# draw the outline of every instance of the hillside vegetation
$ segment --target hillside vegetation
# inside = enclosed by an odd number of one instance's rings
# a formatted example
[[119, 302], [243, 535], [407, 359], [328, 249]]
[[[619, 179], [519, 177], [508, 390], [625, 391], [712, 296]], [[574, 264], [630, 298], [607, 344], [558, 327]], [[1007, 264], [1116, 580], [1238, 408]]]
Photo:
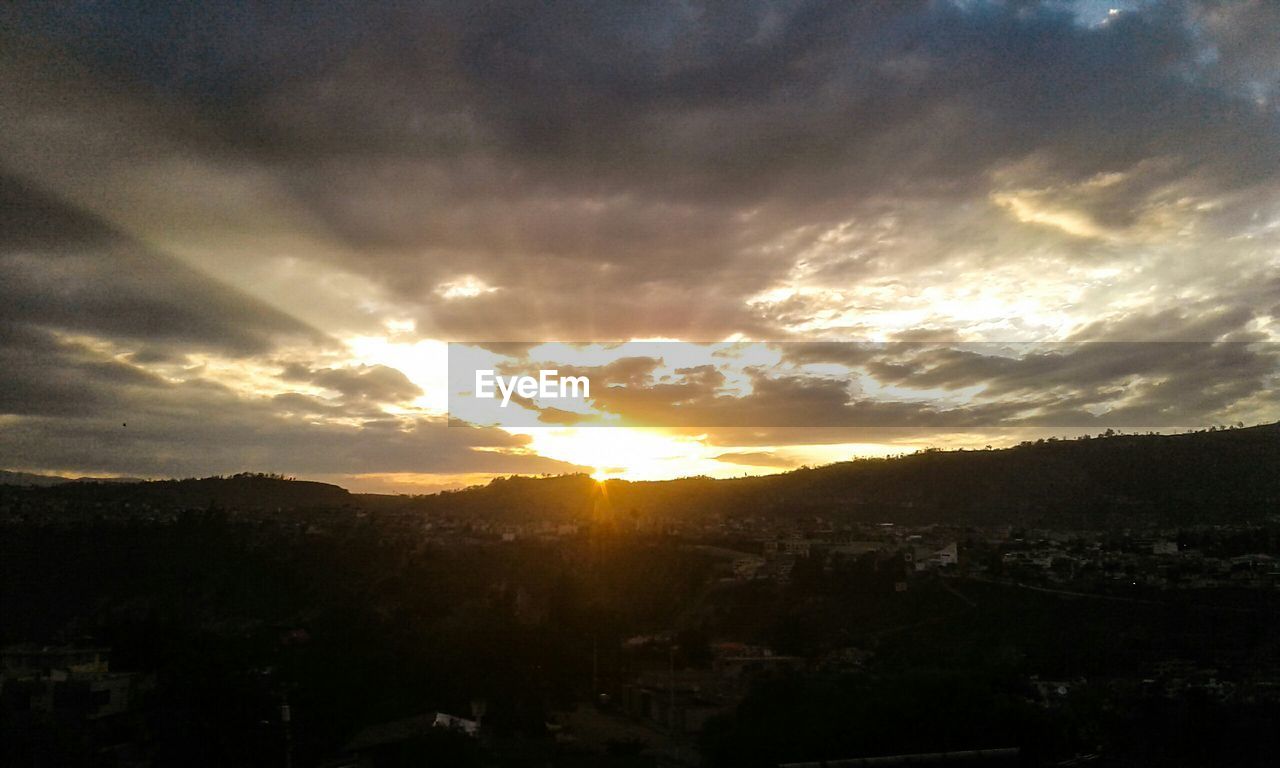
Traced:
[[1177, 435], [1123, 435], [1071, 440], [1048, 440], [997, 450], [930, 451], [886, 459], [862, 459], [764, 477], [717, 480], [701, 477], [656, 482], [596, 481], [585, 475], [499, 478], [484, 486], [426, 496], [404, 497], [352, 494], [335, 485], [248, 474], [229, 477], [130, 483], [66, 482], [48, 487], [8, 487], [3, 493], [40, 496], [66, 506], [215, 507], [246, 509], [293, 509], [357, 507], [373, 511], [419, 512], [481, 518], [583, 520], [603, 511], [621, 522], [631, 516], [677, 520], [713, 515], [818, 516], [868, 522], [1054, 525], [1082, 527], [1160, 522], [1185, 524], [1242, 521], [1280, 514], [1280, 423], [1254, 427]]

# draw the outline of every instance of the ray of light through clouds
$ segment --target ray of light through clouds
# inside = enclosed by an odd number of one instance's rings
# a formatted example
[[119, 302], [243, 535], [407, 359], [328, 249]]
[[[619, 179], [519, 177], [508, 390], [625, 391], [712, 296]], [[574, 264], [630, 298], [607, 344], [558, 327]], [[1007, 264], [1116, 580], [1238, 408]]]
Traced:
[[[820, 415], [859, 396], [891, 400], [898, 425], [912, 425], [911, 409], [993, 394], [1024, 402], [1052, 393], [1053, 408], [1208, 423], [1277, 419], [1275, 352], [1251, 342], [1280, 342], [1280, 35], [1280, 5], [1255, 1], [917, 0], [899, 3], [322, 4], [7, 3], [0, 12], [0, 449], [0, 465], [17, 470], [155, 476], [262, 470], [335, 480], [356, 489], [413, 492], [479, 482], [498, 474], [588, 471], [599, 477], [729, 476], [937, 446], [1005, 444], [1027, 434], [975, 422], [869, 432]], [[1008, 366], [939, 353], [916, 360], [789, 359], [776, 351], [753, 371], [725, 364], [716, 379], [695, 360], [663, 359], [642, 391], [611, 404], [621, 416], [660, 407], [660, 394], [717, 409], [725, 402], [804, 411], [804, 425], [757, 424], [614, 428], [448, 424], [447, 342], [516, 342], [564, 365], [607, 365], [588, 348], [537, 349], [533, 343], [638, 340], [708, 341], [1225, 342], [1205, 357], [1168, 354], [1126, 367], [1100, 353], [1083, 354], [1066, 367]]]

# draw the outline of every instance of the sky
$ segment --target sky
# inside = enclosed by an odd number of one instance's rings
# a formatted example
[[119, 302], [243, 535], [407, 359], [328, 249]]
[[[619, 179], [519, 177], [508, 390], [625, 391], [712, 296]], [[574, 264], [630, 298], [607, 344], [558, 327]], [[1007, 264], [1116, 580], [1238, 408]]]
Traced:
[[[577, 472], [636, 479], [754, 474], [866, 455], [1004, 444], [1034, 435], [1097, 431], [1113, 422], [1192, 428], [1280, 419], [1275, 345], [1280, 333], [1280, 5], [1262, 1], [744, 2], [275, 3], [11, 2], [0, 13], [0, 468], [77, 475], [173, 478], [261, 470], [336, 482], [356, 490], [417, 493], [477, 483], [496, 475]], [[729, 369], [614, 354], [635, 390], [595, 404], [635, 427], [509, 426], [449, 417], [448, 343], [466, 343], [528, 361], [538, 342], [766, 342], [767, 364]], [[937, 419], [938, 403], [959, 395], [1096, 418]], [[950, 343], [1090, 343], [1064, 352], [974, 355]], [[702, 424], [653, 417], [681, 402], [702, 408]], [[870, 358], [855, 342], [930, 342]]]

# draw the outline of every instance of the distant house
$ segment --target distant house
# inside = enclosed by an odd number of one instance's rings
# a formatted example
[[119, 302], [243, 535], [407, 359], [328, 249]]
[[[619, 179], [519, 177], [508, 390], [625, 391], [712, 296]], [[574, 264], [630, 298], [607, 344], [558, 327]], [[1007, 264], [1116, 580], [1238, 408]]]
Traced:
[[788, 555], [799, 557], [809, 557], [811, 550], [811, 541], [805, 539], [794, 538], [783, 541], [783, 552]]
[[762, 570], [766, 563], [764, 558], [756, 556], [749, 556], [735, 559], [732, 566], [735, 578], [742, 580], [749, 580], [760, 578]]
[[27, 645], [13, 645], [0, 650], [0, 688], [6, 708], [13, 714], [25, 712], [61, 713], [85, 720], [95, 720], [127, 712], [137, 692], [138, 676], [132, 673], [111, 672], [108, 665], [109, 650], [104, 648], [46, 647]]
[[698, 670], [683, 670], [674, 675], [666, 672], [642, 674], [633, 682], [623, 686], [620, 703], [623, 710], [632, 717], [677, 733], [697, 733], [710, 718], [724, 711], [725, 706], [715, 691], [717, 687], [713, 672]]
[[444, 731], [462, 734], [474, 738], [479, 738], [479, 722], [439, 712], [429, 712], [420, 715], [370, 726], [363, 729], [344, 747], [341, 756], [325, 764], [325, 768], [372, 768], [382, 763], [383, 758], [398, 759], [406, 745], [421, 744]]
[[433, 727], [446, 729], [461, 732], [469, 736], [476, 737], [479, 732], [479, 722], [441, 712], [437, 712], [433, 722]]
[[766, 540], [764, 548], [765, 555], [770, 558], [782, 555], [797, 557], [809, 557], [813, 541], [797, 536], [790, 537]]
[[934, 549], [930, 547], [918, 547], [910, 548], [904, 555], [904, 559], [909, 563], [914, 564], [914, 568], [917, 572], [931, 570], [941, 567], [957, 565], [959, 561], [958, 552], [958, 546], [955, 542], [951, 542], [939, 549]]
[[885, 541], [850, 541], [850, 542], [834, 546], [828, 549], [829, 553], [833, 555], [850, 556], [859, 556], [870, 553], [883, 551], [889, 548], [889, 543]]
[[956, 565], [959, 561], [958, 552], [958, 546], [956, 542], [951, 542], [942, 548], [934, 552], [931, 559], [933, 560], [940, 566]]

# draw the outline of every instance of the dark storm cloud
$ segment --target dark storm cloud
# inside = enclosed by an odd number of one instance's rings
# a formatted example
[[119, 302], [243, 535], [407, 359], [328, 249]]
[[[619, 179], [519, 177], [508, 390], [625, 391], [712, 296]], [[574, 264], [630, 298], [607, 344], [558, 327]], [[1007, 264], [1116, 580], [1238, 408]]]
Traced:
[[1118, 319], [1101, 320], [1087, 324], [1073, 333], [1069, 341], [1107, 341], [1124, 342], [1147, 341], [1176, 342], [1215, 340], [1245, 340], [1256, 335], [1247, 332], [1247, 327], [1258, 314], [1258, 308], [1245, 305], [1225, 306], [1185, 304], [1180, 307], [1153, 312], [1135, 312]]
[[1196, 5], [1192, 12], [1194, 18], [1207, 32], [1214, 42], [1213, 55], [1215, 73], [1225, 87], [1232, 88], [1251, 98], [1269, 97], [1273, 99], [1280, 94], [1280, 50], [1268, 36], [1256, 34], [1260, 30], [1273, 30], [1280, 27], [1280, 5], [1267, 2], [1225, 2], [1221, 0], [1211, 0]]
[[[73, 56], [135, 99], [181, 108], [182, 120], [156, 110], [159, 131], [216, 167], [254, 165], [321, 221], [341, 248], [327, 257], [416, 307], [422, 331], [457, 338], [614, 338], [650, 334], [722, 337], [736, 331], [768, 337], [821, 312], [812, 299], [792, 313], [749, 307], [743, 301], [786, 275], [797, 255], [842, 221], [873, 218], [887, 206], [908, 226], [945, 222], [916, 217], [932, 206], [979, 205], [955, 238], [830, 262], [813, 275], [835, 284], [946, 260], [959, 245], [1008, 247], [988, 233], [1007, 213], [982, 211], [993, 193], [1013, 211], [1030, 204], [1070, 209], [1087, 231], [1118, 237], [1140, 231], [1181, 196], [1218, 197], [1274, 182], [1280, 155], [1275, 111], [1256, 102], [1276, 46], [1252, 32], [1259, 19], [1221, 4], [1157, 3], [1098, 24], [1084, 22], [1060, 3], [838, 3], [622, 4], [368, 4], [311, 8], [269, 3], [232, 11], [204, 5], [27, 6], [10, 13], [15, 36]], [[443, 299], [433, 289], [464, 272], [501, 290], [469, 299]], [[1021, 234], [1029, 248], [1083, 249], [1051, 229]], [[1237, 213], [1228, 205], [1201, 216], [1227, 225]], [[1108, 183], [1089, 183], [1097, 174], [1118, 174]]]
[[[1015, 403], [1022, 409], [1037, 408], [1024, 422], [1048, 425], [1081, 425], [1109, 423], [1126, 426], [1192, 426], [1214, 423], [1236, 407], [1257, 409], [1267, 415], [1276, 403], [1271, 395], [1280, 377], [1280, 345], [1245, 329], [1254, 314], [1246, 310], [1207, 311], [1202, 308], [1194, 312], [1171, 310], [1145, 316], [1130, 316], [1114, 324], [1093, 324], [1077, 334], [1091, 341], [1013, 345], [900, 342], [884, 344], [779, 344], [785, 358], [797, 363], [834, 363], [867, 371], [880, 384], [922, 390], [977, 390], [975, 397], [983, 401]], [[1217, 338], [1214, 342], [1181, 340], [1189, 338]]]
[[[319, 350], [329, 343], [319, 332], [136, 241], [99, 220], [11, 178], [0, 176], [0, 207], [6, 219], [0, 245], [0, 417], [8, 417], [0, 434], [0, 465], [157, 475], [194, 475], [276, 467], [295, 473], [415, 472], [440, 473], [569, 471], [578, 467], [524, 453], [524, 440], [499, 431], [447, 426], [442, 420], [422, 418], [389, 419], [376, 405], [411, 400], [423, 392], [397, 370], [380, 365], [313, 369], [296, 365], [285, 366], [288, 376], [339, 393], [339, 403], [292, 392], [273, 397], [248, 397], [183, 366], [188, 354], [204, 352], [244, 361], [282, 348]], [[175, 381], [152, 372], [146, 365], [179, 365], [183, 378]], [[101, 346], [137, 351], [117, 356]]]
[[[309, 423], [280, 417], [272, 408], [245, 408], [212, 422], [202, 422], [200, 409], [184, 409], [160, 419], [142, 408], [125, 427], [113, 420], [24, 419], [8, 426], [0, 438], [0, 452], [9, 466], [71, 469], [79, 471], [130, 473], [154, 476], [190, 476], [265, 470], [304, 474], [421, 473], [425, 474], [472, 473], [532, 474], [581, 471], [585, 468], [523, 452], [503, 433], [487, 430], [470, 430], [428, 421], [388, 428]], [[216, 400], [199, 405], [230, 405]], [[205, 426], [193, 429], [190, 419]]]
[[397, 403], [409, 401], [423, 394], [423, 390], [398, 370], [383, 365], [366, 365], [341, 368], [311, 369], [299, 364], [285, 365], [281, 377], [287, 380], [307, 382], [339, 393], [347, 401], [360, 400], [384, 403]]
[[187, 352], [212, 350], [233, 356], [257, 355], [285, 342], [324, 344], [323, 334], [290, 317], [248, 297], [111, 227], [106, 223], [15, 178], [0, 174], [0, 206], [5, 222], [0, 241], [0, 322], [146, 344], [156, 356], [161, 345]]
[[[1000, 132], [955, 154], [902, 136], [918, 163], [893, 175], [933, 168], [963, 173], [1046, 143], [1062, 144], [1091, 166], [1111, 160], [1100, 149], [1138, 159], [1143, 148], [1179, 135], [1208, 150], [1204, 121], [1249, 135], [1266, 117], [1228, 111], [1230, 98], [1184, 80], [1198, 52], [1181, 3], [1122, 15], [1106, 27], [1085, 28], [1068, 12], [1035, 4], [859, 3], [626, 4], [583, 2], [556, 4], [357, 4], [311, 8], [267, 3], [250, 10], [181, 3], [158, 9], [151, 4], [49, 5], [13, 11], [13, 28], [44, 37], [141, 90], [190, 101], [230, 127], [224, 139], [242, 151], [311, 161], [318, 155], [355, 152], [372, 158], [435, 157], [454, 161], [471, 150], [518, 159], [549, 183], [589, 169], [598, 189], [617, 186], [740, 196], [778, 172], [826, 170], [828, 177], [891, 169], [901, 156], [887, 152], [874, 169], [850, 169], [843, 161], [874, 158], [860, 143], [930, 121], [935, 108], [976, 108], [974, 120]], [[1232, 82], [1254, 76], [1269, 49], [1249, 33], [1250, 17], [1237, 13], [1216, 23], [1223, 56], [1205, 71]], [[1218, 147], [1195, 155], [1246, 176], [1270, 170], [1241, 162], [1239, 147]], [[1135, 144], [1132, 129], [1154, 114], [1163, 119]]]
[[686, 374], [675, 383], [664, 383], [638, 388], [593, 390], [593, 402], [601, 411], [623, 417], [624, 423], [637, 426], [654, 426], [722, 428], [841, 427], [878, 427], [936, 429], [982, 428], [1016, 422], [1027, 405], [1011, 401], [977, 402], [962, 405], [857, 396], [846, 379], [799, 375], [754, 375], [750, 392], [743, 395], [722, 391], [720, 379]]
[[48, 332], [16, 324], [0, 325], [0, 414], [81, 417], [101, 412], [116, 413], [128, 399], [128, 393], [164, 387], [164, 380], [139, 368], [95, 354], [81, 344], [60, 341]]

